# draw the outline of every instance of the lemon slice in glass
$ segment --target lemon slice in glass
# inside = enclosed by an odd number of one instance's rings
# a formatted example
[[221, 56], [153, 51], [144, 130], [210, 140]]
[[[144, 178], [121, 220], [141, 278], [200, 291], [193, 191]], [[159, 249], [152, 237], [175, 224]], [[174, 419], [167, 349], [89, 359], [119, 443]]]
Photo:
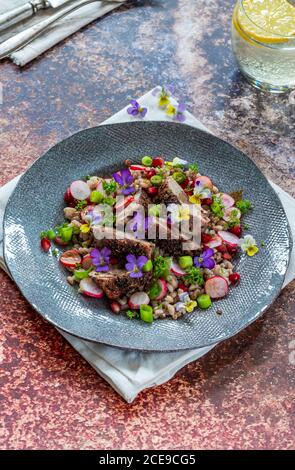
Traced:
[[251, 38], [261, 42], [268, 43], [285, 42], [295, 36], [295, 6], [291, 4], [288, 0], [242, 0], [240, 6], [235, 10], [233, 19], [234, 25], [238, 31], [243, 37], [246, 35]]

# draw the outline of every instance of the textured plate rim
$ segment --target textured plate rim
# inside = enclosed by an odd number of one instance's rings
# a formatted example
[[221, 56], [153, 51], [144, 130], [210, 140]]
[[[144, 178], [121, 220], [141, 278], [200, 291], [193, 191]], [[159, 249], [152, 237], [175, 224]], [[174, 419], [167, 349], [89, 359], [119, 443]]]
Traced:
[[[24, 293], [22, 288], [15, 279], [12, 271], [9, 266], [8, 258], [6, 255], [6, 217], [10, 203], [21, 179], [50, 151], [57, 145], [64, 143], [76, 136], [90, 130], [111, 127], [132, 126], [132, 124], [138, 123], [138, 121], [104, 124], [83, 129], [69, 136], [50, 147], [30, 165], [22, 175], [13, 191], [9, 197], [4, 211], [3, 222], [3, 257], [10, 276], [17, 286], [21, 293], [35, 311], [45, 320], [50, 324], [59, 330], [77, 338], [95, 344], [102, 344], [122, 350], [137, 351], [145, 353], [160, 352], [165, 353], [181, 351], [186, 351], [194, 349], [194, 347], [183, 347], [172, 349], [151, 349], [147, 350], [136, 347], [136, 348], [100, 341], [93, 339], [86, 338], [62, 327], [52, 320], [48, 319], [47, 315], [38, 310], [37, 306], [34, 306]], [[288, 261], [285, 266], [285, 271], [282, 275], [280, 284], [276, 287], [276, 291], [268, 304], [267, 304], [252, 317], [240, 328], [238, 328], [229, 334], [222, 335], [209, 342], [204, 343], [202, 346], [194, 346], [198, 348], [213, 346], [219, 343], [235, 336], [249, 326], [265, 313], [276, 300], [280, 294], [283, 286], [290, 262], [293, 243], [289, 221], [282, 203], [278, 195], [267, 178], [253, 160], [242, 151], [223, 139], [207, 131], [187, 124], [164, 121], [142, 121], [141, 123], [145, 125], [163, 125], [178, 128], [185, 126], [193, 130], [201, 133], [215, 140], [220, 141], [229, 148], [233, 148], [240, 153], [254, 165], [257, 171], [270, 189], [284, 213], [286, 220], [286, 226], [288, 233]]]

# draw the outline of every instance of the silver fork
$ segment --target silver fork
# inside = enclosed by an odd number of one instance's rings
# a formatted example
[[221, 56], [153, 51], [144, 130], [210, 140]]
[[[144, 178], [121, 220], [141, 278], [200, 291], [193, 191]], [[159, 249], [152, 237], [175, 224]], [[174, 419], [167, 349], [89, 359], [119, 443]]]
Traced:
[[[66, 7], [62, 10], [45, 19], [25, 30], [19, 33], [0, 44], [0, 60], [8, 56], [12, 53], [18, 50], [27, 45], [35, 39], [44, 32], [47, 28], [60, 19], [88, 4], [94, 3], [100, 0], [81, 0], [74, 5], [70, 5]], [[126, 0], [102, 0], [102, 3], [115, 3], [122, 4], [126, 2]]]

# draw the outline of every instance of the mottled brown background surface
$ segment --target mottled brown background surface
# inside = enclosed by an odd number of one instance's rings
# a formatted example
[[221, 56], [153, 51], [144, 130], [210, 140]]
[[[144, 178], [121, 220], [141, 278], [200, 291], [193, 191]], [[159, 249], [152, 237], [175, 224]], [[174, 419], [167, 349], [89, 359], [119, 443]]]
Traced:
[[[1, 404], [0, 447], [8, 449], [102, 449], [113, 448], [118, 449], [269, 448], [294, 448], [294, 365], [289, 364], [290, 342], [295, 339], [294, 318], [295, 281], [287, 287], [264, 317], [239, 335], [221, 345], [202, 359], [184, 368], [168, 383], [155, 389], [143, 392], [132, 405], [127, 405], [60, 336], [56, 331], [36, 314], [6, 275], [0, 272], [0, 312]], [[229, 0], [146, 0], [137, 2], [137, 6], [127, 5], [73, 36], [21, 71], [6, 60], [0, 66], [0, 81], [3, 86], [3, 103], [0, 107], [0, 153], [1, 159], [0, 184], [5, 183], [22, 171], [42, 153], [60, 140], [81, 129], [98, 124], [126, 104], [128, 98], [138, 96], [159, 83], [175, 82], [178, 96], [186, 102], [190, 110], [217, 135], [230, 142], [250, 155], [267, 176], [295, 197], [294, 132], [294, 106], [288, 102], [288, 96], [269, 96], [256, 91], [243, 81], [234, 64], [230, 48], [230, 19], [233, 2]]]

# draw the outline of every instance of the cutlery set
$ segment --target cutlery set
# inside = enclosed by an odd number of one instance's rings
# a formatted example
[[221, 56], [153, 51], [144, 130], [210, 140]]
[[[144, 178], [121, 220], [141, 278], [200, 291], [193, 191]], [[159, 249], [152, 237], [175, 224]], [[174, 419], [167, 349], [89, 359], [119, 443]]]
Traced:
[[[53, 13], [51, 16], [47, 17], [34, 25], [16, 34], [4, 42], [0, 43], [0, 59], [2, 59], [25, 46], [31, 42], [45, 31], [52, 24], [86, 5], [97, 2], [98, 3], [123, 3], [127, 0], [105, 0], [101, 1], [95, 0], [82, 0], [78, 1], [66, 0], [31, 0], [23, 5], [0, 15], [0, 31], [12, 26], [37, 14], [43, 10], [51, 9]], [[63, 6], [65, 8], [58, 9]]]

